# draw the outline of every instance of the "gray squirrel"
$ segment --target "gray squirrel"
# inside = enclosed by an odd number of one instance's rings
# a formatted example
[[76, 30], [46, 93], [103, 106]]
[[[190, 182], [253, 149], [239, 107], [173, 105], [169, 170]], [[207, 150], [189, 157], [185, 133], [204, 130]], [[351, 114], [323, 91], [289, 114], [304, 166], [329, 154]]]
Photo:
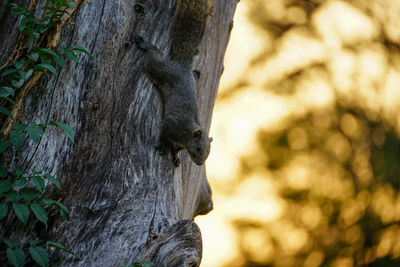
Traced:
[[172, 42], [171, 49], [168, 55], [162, 55], [160, 51], [153, 45], [147, 42], [139, 35], [133, 36], [138, 47], [145, 52], [145, 72], [159, 92], [164, 103], [164, 115], [161, 124], [160, 142], [157, 147], [161, 155], [166, 155], [171, 154], [174, 165], [178, 167], [180, 163], [177, 153], [182, 149], [186, 149], [191, 157], [192, 161], [198, 165], [203, 165], [210, 152], [210, 144], [213, 138], [209, 138], [206, 130], [200, 126], [197, 103], [197, 81], [194, 76], [198, 77], [200, 72], [196, 71], [192, 72], [192, 62], [194, 57], [198, 52], [198, 47], [203, 37], [209, 13], [208, 0], [178, 0], [172, 26]]

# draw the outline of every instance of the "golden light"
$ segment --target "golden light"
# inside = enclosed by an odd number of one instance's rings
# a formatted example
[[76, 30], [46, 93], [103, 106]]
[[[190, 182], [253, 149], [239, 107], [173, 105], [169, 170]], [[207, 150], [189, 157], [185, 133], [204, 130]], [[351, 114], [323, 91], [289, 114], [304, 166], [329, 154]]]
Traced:
[[265, 235], [265, 232], [261, 230], [252, 229], [245, 231], [242, 241], [244, 245], [244, 251], [249, 254], [251, 259], [256, 262], [260, 262], [261, 263], [270, 261], [273, 257], [274, 247], [270, 238], [268, 235]]
[[[381, 0], [361, 1], [319, 1], [252, 0], [239, 2], [235, 17], [235, 24], [225, 59], [225, 71], [221, 80], [220, 93], [215, 106], [211, 131], [214, 140], [207, 164], [207, 173], [213, 191], [214, 211], [203, 217], [196, 218], [202, 232], [204, 249], [202, 267], [255, 266], [355, 266], [366, 265], [383, 258], [391, 259], [400, 258], [400, 163], [396, 162], [400, 149], [396, 142], [400, 134], [400, 45], [395, 42], [400, 42], [400, 1]], [[375, 232], [368, 229], [381, 229]]]
[[372, 39], [377, 36], [378, 32], [373, 22], [352, 5], [344, 1], [329, 1], [320, 8], [312, 18], [314, 28], [322, 38], [325, 45], [332, 49], [340, 49], [344, 45], [348, 45], [361, 42]]
[[310, 253], [306, 259], [304, 263], [304, 267], [311, 267], [320, 266], [322, 263], [324, 259], [324, 254], [320, 251], [315, 251], [311, 253]]

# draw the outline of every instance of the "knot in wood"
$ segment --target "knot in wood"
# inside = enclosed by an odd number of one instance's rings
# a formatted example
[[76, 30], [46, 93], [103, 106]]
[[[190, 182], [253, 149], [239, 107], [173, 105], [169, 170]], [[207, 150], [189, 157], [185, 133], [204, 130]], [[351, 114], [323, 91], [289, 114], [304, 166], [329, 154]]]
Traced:
[[134, 7], [134, 11], [139, 14], [144, 14], [144, 8], [142, 4], [135, 4]]
[[148, 237], [148, 242], [151, 241], [153, 241], [157, 239], [158, 238], [158, 234], [156, 233], [150, 233]]

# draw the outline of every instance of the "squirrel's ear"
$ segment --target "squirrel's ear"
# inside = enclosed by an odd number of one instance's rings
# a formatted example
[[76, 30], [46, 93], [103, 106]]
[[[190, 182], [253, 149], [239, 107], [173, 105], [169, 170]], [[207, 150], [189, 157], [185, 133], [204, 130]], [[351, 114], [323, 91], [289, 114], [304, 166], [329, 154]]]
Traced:
[[198, 129], [195, 129], [192, 133], [193, 137], [201, 137], [202, 135], [202, 131], [199, 127]]
[[213, 138], [211, 136], [209, 139], [210, 144], [213, 140]]

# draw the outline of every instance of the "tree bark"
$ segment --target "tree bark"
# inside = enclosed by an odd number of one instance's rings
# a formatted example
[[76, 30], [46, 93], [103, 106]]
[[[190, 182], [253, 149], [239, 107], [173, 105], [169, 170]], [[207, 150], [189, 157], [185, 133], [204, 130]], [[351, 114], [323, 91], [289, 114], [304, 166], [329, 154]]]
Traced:
[[[152, 261], [157, 266], [199, 266], [201, 258], [202, 248], [200, 231], [193, 221], [194, 216], [207, 213], [212, 209], [211, 190], [206, 178], [204, 166], [200, 167], [192, 163], [186, 151], [180, 152], [181, 166], [175, 169], [169, 158], [159, 155], [155, 149], [158, 141], [162, 111], [162, 103], [159, 95], [147, 77], [142, 66], [142, 54], [133, 42], [133, 34], [140, 34], [167, 54], [170, 46], [170, 28], [176, 0], [95, 0], [85, 1], [75, 0], [76, 8], [75, 18], [62, 27], [60, 45], [67, 46], [79, 45], [88, 49], [94, 58], [79, 54], [80, 64], [69, 61], [57, 76], [43, 76], [24, 98], [24, 105], [21, 120], [43, 123], [53, 120], [68, 123], [75, 131], [75, 141], [73, 145], [58, 129], [48, 129], [38, 144], [33, 144], [26, 140], [21, 151], [11, 154], [11, 165], [29, 169], [43, 170], [57, 177], [61, 182], [63, 189], [59, 191], [48, 185], [46, 190], [69, 208], [71, 220], [63, 221], [53, 214], [48, 230], [42, 229], [39, 224], [33, 226], [39, 239], [58, 241], [81, 256], [81, 261], [60, 251], [51, 251], [51, 261], [56, 266], [118, 266], [140, 260]], [[223, 66], [223, 58], [229, 37], [236, 0], [212, 0], [212, 11], [198, 56], [193, 67], [201, 72], [198, 100], [201, 123], [208, 129], [211, 122], [212, 111]], [[16, 31], [16, 19], [10, 16], [10, 11], [0, 10], [0, 52], [4, 59], [10, 55]], [[37, 1], [36, 12], [40, 12], [43, 1]], [[22, 228], [16, 220], [14, 230]], [[8, 0], [0, 0], [2, 5]]]

